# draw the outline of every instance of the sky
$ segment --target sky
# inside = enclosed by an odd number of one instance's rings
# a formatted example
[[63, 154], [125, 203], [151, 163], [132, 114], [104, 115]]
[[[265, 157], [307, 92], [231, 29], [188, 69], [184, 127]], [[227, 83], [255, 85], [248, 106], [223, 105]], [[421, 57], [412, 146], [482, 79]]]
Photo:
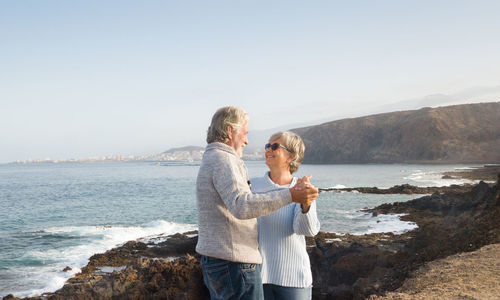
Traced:
[[65, 159], [119, 154], [132, 155], [160, 153], [170, 148], [191, 145], [205, 146], [206, 130], [213, 114], [219, 107], [230, 105], [240, 106], [250, 114], [250, 131], [302, 124], [310, 125], [341, 118], [429, 106], [465, 103], [500, 101], [500, 1], [382, 1], [167, 1], [109, 1], [0, 0], [0, 163], [32, 159]]

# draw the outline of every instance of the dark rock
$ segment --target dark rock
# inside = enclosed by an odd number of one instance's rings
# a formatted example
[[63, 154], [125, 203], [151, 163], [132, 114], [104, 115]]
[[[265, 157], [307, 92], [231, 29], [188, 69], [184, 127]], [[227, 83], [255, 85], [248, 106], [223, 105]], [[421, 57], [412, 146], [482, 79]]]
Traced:
[[372, 294], [382, 294], [386, 291], [391, 291], [399, 287], [410, 272], [426, 262], [460, 252], [476, 250], [484, 245], [500, 242], [500, 205], [498, 185], [492, 187], [482, 182], [465, 193], [437, 193], [406, 202], [382, 205], [371, 210], [374, 214], [385, 213], [406, 213], [404, 220], [416, 222], [420, 228], [399, 236], [391, 235], [339, 236], [331, 235], [330, 239], [341, 238], [341, 242], [325, 242], [329, 238], [325, 232], [316, 237], [317, 248], [308, 248], [311, 259], [314, 279], [313, 299], [363, 299]]
[[61, 271], [65, 272], [69, 272], [68, 271], [72, 270], [72, 268], [68, 266], [67, 266]]

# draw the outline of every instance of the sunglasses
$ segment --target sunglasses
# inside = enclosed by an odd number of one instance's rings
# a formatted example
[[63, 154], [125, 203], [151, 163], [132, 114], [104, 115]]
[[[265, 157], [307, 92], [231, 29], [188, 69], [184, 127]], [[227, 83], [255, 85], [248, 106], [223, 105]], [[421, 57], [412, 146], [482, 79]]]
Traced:
[[291, 153], [293, 152], [289, 150], [289, 149], [282, 145], [278, 143], [272, 143], [274, 144], [267, 143], [265, 146], [265, 150], [269, 149], [267, 148], [272, 148], [270, 149], [274, 151], [279, 147], [280, 147], [286, 150], [287, 152]]

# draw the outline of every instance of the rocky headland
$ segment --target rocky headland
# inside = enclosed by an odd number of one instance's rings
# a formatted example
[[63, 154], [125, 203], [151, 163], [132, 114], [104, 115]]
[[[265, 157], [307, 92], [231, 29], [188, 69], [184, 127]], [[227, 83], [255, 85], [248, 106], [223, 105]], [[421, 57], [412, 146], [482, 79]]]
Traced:
[[500, 102], [468, 104], [432, 108], [428, 107], [416, 110], [392, 112], [354, 118], [342, 119], [313, 126], [291, 129], [302, 137], [307, 150], [304, 159], [304, 163], [325, 164], [368, 163], [494, 163], [500, 161], [500, 111]]
[[[382, 205], [369, 210], [374, 214], [405, 213], [402, 219], [417, 223], [418, 229], [399, 235], [387, 233], [356, 236], [320, 232], [316, 237], [307, 239], [314, 281], [313, 299], [360, 299], [381, 297], [387, 293], [388, 299], [412, 299], [411, 287], [420, 290], [421, 286], [412, 281], [421, 268], [429, 267], [431, 262], [454, 255], [462, 255], [480, 249], [487, 245], [500, 243], [500, 208], [499, 183], [481, 183], [464, 187], [457, 190], [437, 191], [430, 195], [409, 201]], [[24, 300], [55, 299], [209, 299], [208, 293], [203, 283], [198, 255], [194, 251], [197, 240], [196, 231], [164, 237], [160, 236], [147, 240], [132, 241], [101, 254], [94, 255], [80, 273], [68, 280], [64, 287], [55, 292]], [[486, 248], [490, 256], [499, 258], [498, 247], [492, 245]], [[431, 274], [427, 282], [441, 277]], [[19, 299], [9, 294], [3, 299]], [[403, 293], [411, 298], [398, 298]], [[498, 262], [491, 268], [498, 268]]]

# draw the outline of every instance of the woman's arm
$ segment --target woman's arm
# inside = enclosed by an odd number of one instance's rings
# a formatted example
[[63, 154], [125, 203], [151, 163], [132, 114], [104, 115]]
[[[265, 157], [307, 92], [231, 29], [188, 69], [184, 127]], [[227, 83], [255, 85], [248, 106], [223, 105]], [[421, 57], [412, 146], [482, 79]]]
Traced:
[[314, 201], [309, 208], [309, 210], [305, 213], [302, 212], [302, 206], [298, 203], [295, 204], [293, 227], [294, 233], [311, 237], [316, 235], [320, 229], [320, 223], [317, 216], [316, 205], [316, 201]]

